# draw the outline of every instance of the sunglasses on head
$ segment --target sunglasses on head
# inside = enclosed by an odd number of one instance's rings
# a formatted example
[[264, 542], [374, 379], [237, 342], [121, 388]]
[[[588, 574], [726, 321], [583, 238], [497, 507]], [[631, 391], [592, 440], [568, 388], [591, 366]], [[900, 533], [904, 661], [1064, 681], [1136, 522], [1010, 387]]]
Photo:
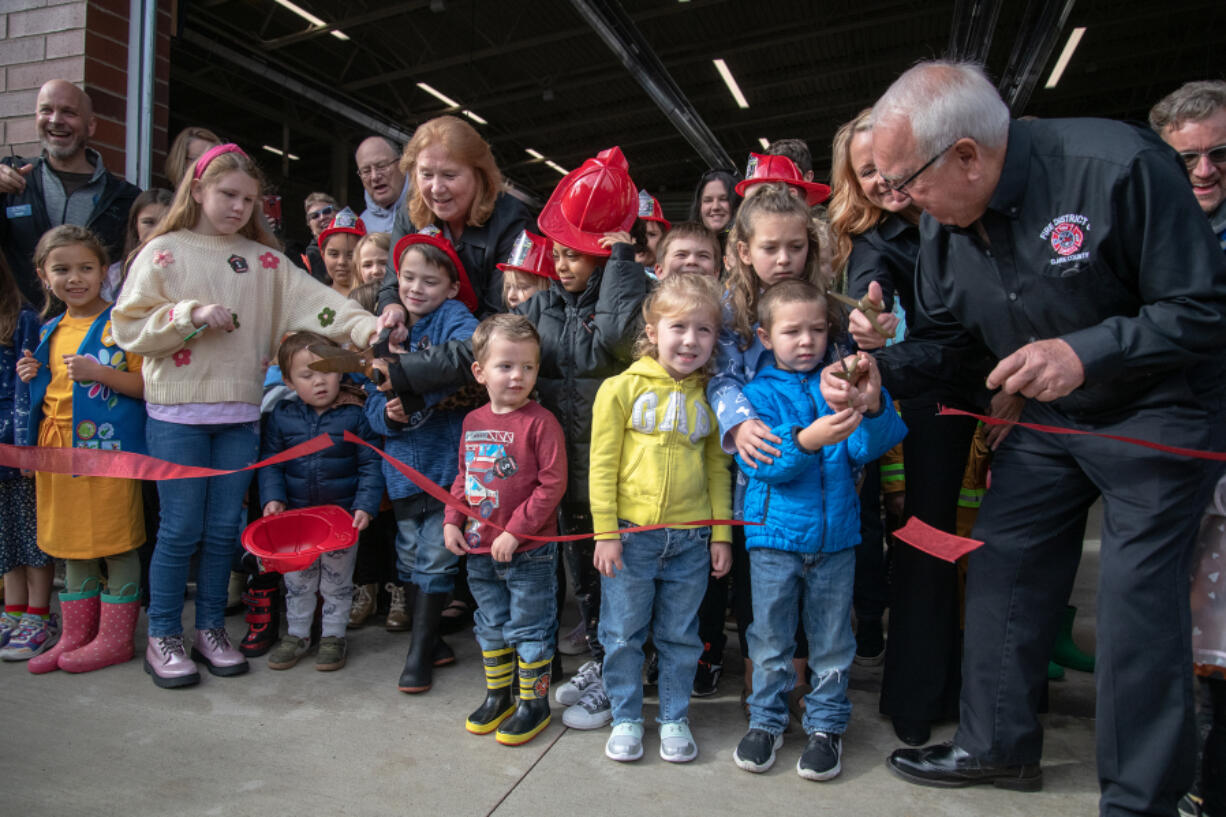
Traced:
[[331, 216], [335, 211], [335, 207], [331, 206], [326, 206], [326, 207], [308, 213], [307, 216], [309, 220], [314, 220], [318, 218]]
[[1188, 169], [1193, 169], [1199, 162], [1201, 156], [1207, 156], [1210, 162], [1216, 165], [1226, 164], [1226, 143], [1209, 149], [1205, 151], [1182, 151], [1178, 153]]

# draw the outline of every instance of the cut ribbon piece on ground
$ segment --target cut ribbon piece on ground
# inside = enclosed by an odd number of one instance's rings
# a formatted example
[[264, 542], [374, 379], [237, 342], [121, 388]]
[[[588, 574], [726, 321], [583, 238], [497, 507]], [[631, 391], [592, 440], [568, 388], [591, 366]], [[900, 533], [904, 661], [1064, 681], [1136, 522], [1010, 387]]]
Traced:
[[0, 466], [36, 471], [85, 476], [149, 480], [153, 481], [220, 476], [247, 470], [253, 470], [299, 458], [331, 447], [334, 443], [326, 433], [270, 457], [239, 469], [225, 470], [179, 464], [142, 454], [84, 448], [57, 448], [8, 445], [0, 445]]
[[958, 559], [983, 545], [984, 541], [961, 537], [941, 531], [921, 521], [918, 517], [912, 516], [905, 525], [894, 532], [895, 537], [918, 549], [938, 558], [952, 563]]
[[974, 418], [988, 425], [1012, 425], [1036, 431], [1047, 433], [1071, 435], [1085, 435], [1098, 437], [1149, 448], [1191, 458], [1226, 461], [1226, 452], [1217, 452], [1171, 446], [1142, 439], [1085, 430], [1016, 421], [1010, 421], [952, 408], [941, 406], [937, 414], [945, 416], [965, 416]]

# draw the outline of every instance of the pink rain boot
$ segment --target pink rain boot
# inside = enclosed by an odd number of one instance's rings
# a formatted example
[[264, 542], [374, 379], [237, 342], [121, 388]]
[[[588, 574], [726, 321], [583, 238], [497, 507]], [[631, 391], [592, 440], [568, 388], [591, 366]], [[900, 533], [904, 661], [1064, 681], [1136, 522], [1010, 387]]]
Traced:
[[134, 633], [139, 613], [139, 593], [126, 596], [101, 595], [100, 621], [96, 637], [87, 644], [70, 652], [66, 651], [59, 656], [58, 665], [61, 670], [74, 673], [88, 672], [131, 660], [134, 656]]
[[100, 589], [79, 593], [59, 593], [63, 621], [62, 632], [58, 642], [50, 649], [30, 659], [27, 663], [27, 668], [31, 673], [40, 674], [48, 673], [57, 669], [60, 656], [64, 653], [86, 645], [94, 639], [98, 631], [100, 611]]

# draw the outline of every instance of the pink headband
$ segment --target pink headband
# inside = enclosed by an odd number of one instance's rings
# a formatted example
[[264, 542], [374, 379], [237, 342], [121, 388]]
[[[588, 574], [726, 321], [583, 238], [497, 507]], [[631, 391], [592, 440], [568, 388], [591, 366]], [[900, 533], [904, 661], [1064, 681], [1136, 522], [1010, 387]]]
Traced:
[[195, 180], [199, 180], [207, 167], [217, 156], [227, 153], [237, 153], [247, 158], [247, 154], [237, 145], [233, 143], [226, 143], [212, 147], [199, 157], [196, 163], [193, 178]]

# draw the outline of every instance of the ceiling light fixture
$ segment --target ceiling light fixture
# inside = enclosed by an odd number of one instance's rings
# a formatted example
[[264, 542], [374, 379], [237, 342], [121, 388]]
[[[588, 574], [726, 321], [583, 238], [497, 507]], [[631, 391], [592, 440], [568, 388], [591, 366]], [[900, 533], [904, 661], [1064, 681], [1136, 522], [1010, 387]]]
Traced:
[[488, 125], [488, 121], [483, 118], [472, 111], [465, 108], [462, 112], [465, 116], [481, 125]]
[[732, 95], [738, 106], [743, 109], [749, 108], [749, 104], [728, 67], [726, 63], [723, 59], [714, 59], [713, 62], [719, 73]]
[[1076, 27], [1072, 31], [1045, 85], [1046, 90], [1056, 87], [1081, 40], [1086, 30], [1086, 27]]
[[759, 137], [759, 143], [763, 150], [770, 150], [770, 141], [763, 137]]
[[550, 160], [544, 161], [547, 166], [553, 169], [563, 176], [567, 175], [569, 171], [568, 171], [556, 163]]
[[525, 149], [525, 152], [533, 158], [537, 160], [544, 160], [545, 156], [539, 152], [533, 149]]
[[[314, 15], [293, 3], [288, 0], [274, 0], [275, 3], [290, 11], [315, 26], [320, 27], [326, 27], [328, 24], [322, 19]], [[350, 39], [345, 33], [339, 30], [332, 30], [331, 35], [340, 40], [345, 41]]]
[[459, 108], [461, 104], [424, 82], [417, 82], [417, 87], [438, 99], [448, 106], [454, 108]]
[[[287, 155], [281, 150], [269, 145], [262, 145], [263, 149], [276, 155], [280, 156]], [[299, 160], [300, 157], [289, 152], [288, 157], [291, 160]]]

